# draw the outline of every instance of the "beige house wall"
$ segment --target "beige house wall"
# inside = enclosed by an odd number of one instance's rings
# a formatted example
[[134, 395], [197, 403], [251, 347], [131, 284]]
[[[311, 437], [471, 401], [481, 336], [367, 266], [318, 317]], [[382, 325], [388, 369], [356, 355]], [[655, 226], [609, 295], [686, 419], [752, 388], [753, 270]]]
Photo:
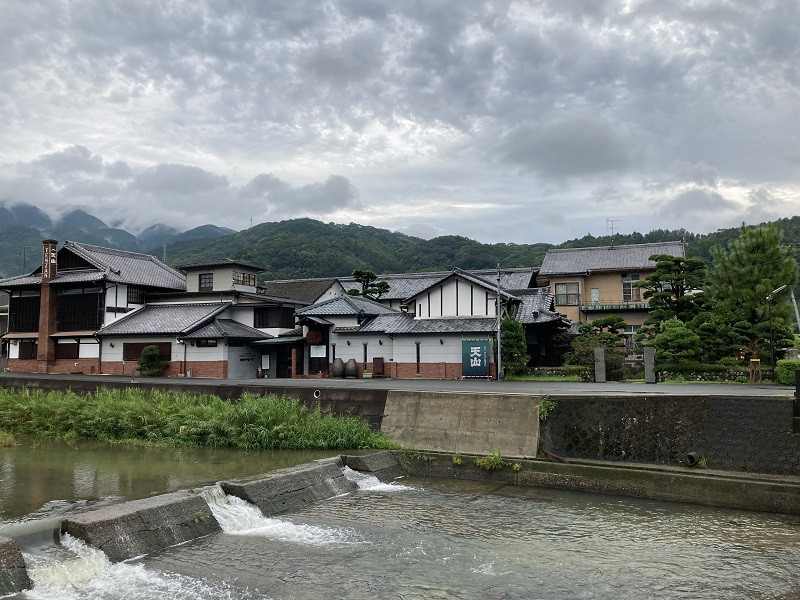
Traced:
[[[579, 307], [592, 304], [592, 288], [598, 289], [598, 304], [623, 304], [623, 283], [622, 271], [613, 272], [591, 273], [587, 275], [567, 275], [550, 277], [550, 292], [556, 295], [556, 283], [579, 283], [579, 306], [555, 304], [556, 311], [564, 315], [572, 321], [577, 323], [592, 321], [602, 318], [610, 314], [618, 314], [630, 325], [642, 325], [647, 316], [647, 311], [633, 311], [625, 310], [589, 312], [582, 312]], [[638, 271], [640, 279], [644, 279], [653, 271]]]

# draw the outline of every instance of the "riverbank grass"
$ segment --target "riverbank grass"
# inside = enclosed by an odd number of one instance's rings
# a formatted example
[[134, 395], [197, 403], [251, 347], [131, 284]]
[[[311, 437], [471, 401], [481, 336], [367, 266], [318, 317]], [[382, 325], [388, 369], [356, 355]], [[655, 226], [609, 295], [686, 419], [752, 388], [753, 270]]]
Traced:
[[297, 400], [273, 395], [265, 396], [244, 395], [240, 399], [228, 401], [212, 395], [193, 395], [127, 388], [116, 390], [103, 389], [83, 396], [72, 392], [0, 389], [0, 428], [10, 433], [70, 438], [85, 438], [116, 442], [144, 442], [177, 446], [227, 447], [245, 449], [305, 450], [322, 449], [389, 448], [396, 445], [356, 417], [339, 417], [308, 410]]

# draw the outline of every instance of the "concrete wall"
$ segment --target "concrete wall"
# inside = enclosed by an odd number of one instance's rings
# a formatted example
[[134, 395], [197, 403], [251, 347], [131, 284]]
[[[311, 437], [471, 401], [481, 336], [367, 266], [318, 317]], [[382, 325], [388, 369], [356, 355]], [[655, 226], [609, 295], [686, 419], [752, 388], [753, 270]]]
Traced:
[[484, 454], [497, 451], [505, 456], [526, 457], [536, 457], [538, 449], [539, 419], [539, 398], [527, 395], [396, 391], [389, 391], [386, 403], [386, 413], [380, 430], [392, 439], [415, 448], [437, 451]]

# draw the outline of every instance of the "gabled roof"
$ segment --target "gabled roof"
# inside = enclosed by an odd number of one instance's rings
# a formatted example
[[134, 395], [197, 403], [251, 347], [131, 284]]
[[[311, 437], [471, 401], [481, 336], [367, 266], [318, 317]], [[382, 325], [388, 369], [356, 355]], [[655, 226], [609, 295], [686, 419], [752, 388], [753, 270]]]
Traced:
[[[452, 272], [431, 283], [426, 287], [421, 289], [411, 296], [404, 299], [409, 301], [415, 297], [431, 288], [444, 282], [449, 279], [457, 277], [470, 282], [491, 291], [497, 292], [497, 284], [473, 275], [469, 272], [458, 269], [454, 269]], [[507, 300], [515, 300], [516, 298], [501, 288], [499, 295]]]
[[323, 279], [285, 280], [275, 281], [268, 281], [263, 283], [258, 286], [258, 292], [269, 295], [295, 299], [308, 304], [314, 303], [332, 287], [340, 282], [335, 278], [325, 278]]
[[582, 274], [594, 271], [624, 271], [647, 270], [655, 269], [656, 264], [648, 258], [656, 254], [667, 254], [673, 256], [685, 257], [685, 247], [684, 242], [671, 242], [584, 248], [558, 249], [551, 249], [547, 251], [539, 275], [546, 276], [577, 274]]
[[148, 305], [100, 329], [97, 333], [97, 337], [123, 335], [185, 335], [206, 324], [219, 314], [231, 306], [230, 303], [183, 303], [179, 304], [156, 304]]
[[357, 333], [412, 334], [447, 334], [451, 333], [474, 334], [484, 334], [496, 331], [497, 320], [493, 317], [479, 318], [452, 318], [430, 319], [417, 319], [406, 313], [397, 312], [393, 314], [379, 315], [352, 331], [348, 328], [337, 328], [335, 333]]
[[248, 262], [226, 258], [210, 261], [198, 262], [179, 266], [178, 268], [185, 271], [205, 268], [209, 268], [229, 266], [238, 266], [258, 272], [262, 272], [266, 269]]
[[[389, 274], [378, 275], [376, 281], [385, 281], [391, 286], [388, 291], [380, 296], [380, 301], [403, 301], [414, 297], [423, 291], [428, 289], [437, 283], [450, 276], [454, 271], [446, 271], [442, 272]], [[513, 268], [509, 269], [501, 269], [501, 290], [528, 288], [536, 276], [538, 270], [534, 268]], [[497, 269], [489, 269], [473, 270], [469, 269], [456, 269], [454, 270], [477, 278], [494, 289], [497, 284]], [[353, 288], [359, 289], [360, 285], [351, 276], [338, 279], [346, 290]]]
[[199, 328], [184, 336], [183, 339], [218, 339], [255, 340], [272, 339], [274, 336], [230, 319], [214, 319], [212, 322]]
[[[86, 268], [57, 270], [57, 276], [49, 282], [54, 285], [98, 282], [105, 281], [145, 287], [173, 290], [186, 290], [186, 281], [184, 275], [150, 255], [67, 241], [58, 252], [60, 264], [64, 253], [70, 253], [80, 258], [86, 264]], [[29, 275], [0, 280], [0, 286], [6, 288], [39, 285], [41, 281], [41, 266]]]
[[344, 295], [300, 309], [294, 313], [298, 316], [371, 316], [385, 314], [397, 313], [399, 312], [375, 301], [362, 297], [356, 296]]

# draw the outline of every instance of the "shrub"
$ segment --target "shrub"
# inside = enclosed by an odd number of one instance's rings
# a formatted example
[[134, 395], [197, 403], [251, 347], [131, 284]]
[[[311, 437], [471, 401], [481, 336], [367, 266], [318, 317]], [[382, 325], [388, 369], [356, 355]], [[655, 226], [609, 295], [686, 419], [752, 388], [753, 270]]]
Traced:
[[775, 371], [776, 380], [780, 383], [793, 386], [795, 385], [795, 371], [800, 370], [800, 360], [791, 360], [786, 359], [777, 361]]
[[158, 376], [169, 366], [170, 362], [162, 359], [160, 353], [159, 347], [155, 345], [149, 345], [143, 348], [140, 358], [137, 363], [137, 371], [145, 372], [150, 376]]

